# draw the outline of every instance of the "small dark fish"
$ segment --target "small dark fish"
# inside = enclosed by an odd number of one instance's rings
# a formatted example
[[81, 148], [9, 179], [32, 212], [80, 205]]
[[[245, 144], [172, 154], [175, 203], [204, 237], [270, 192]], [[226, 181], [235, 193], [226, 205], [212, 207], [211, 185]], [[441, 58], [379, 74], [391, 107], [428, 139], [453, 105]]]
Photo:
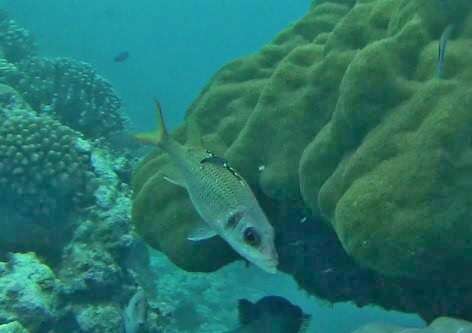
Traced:
[[262, 332], [281, 333], [302, 333], [307, 331], [311, 316], [304, 313], [298, 306], [294, 305], [284, 298], [276, 296], [267, 296], [254, 303], [244, 299], [239, 300], [238, 308], [239, 312], [239, 319], [241, 327], [226, 333], [258, 333]]
[[446, 51], [448, 41], [452, 33], [454, 26], [455, 25], [449, 24], [445, 29], [442, 34], [439, 41], [438, 50], [438, 56], [437, 73], [436, 73], [438, 78], [443, 78], [444, 76], [444, 70]]
[[126, 61], [129, 57], [129, 53], [128, 51], [124, 51], [122, 52], [121, 52], [114, 57], [114, 62], [120, 63]]

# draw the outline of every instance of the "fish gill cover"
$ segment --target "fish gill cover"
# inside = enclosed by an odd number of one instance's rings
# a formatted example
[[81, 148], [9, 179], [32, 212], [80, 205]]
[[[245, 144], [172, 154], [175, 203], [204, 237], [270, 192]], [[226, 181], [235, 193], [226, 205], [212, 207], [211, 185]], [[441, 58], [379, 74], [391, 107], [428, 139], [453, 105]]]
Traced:
[[[472, 19], [471, 1], [391, 0], [335, 1], [316, 1], [304, 18], [286, 29], [256, 54], [234, 61], [218, 71], [190, 108], [185, 123], [174, 134], [184, 144], [197, 126], [207, 148], [223, 156], [252, 186], [277, 231], [282, 270], [292, 274], [302, 287], [313, 293], [335, 301], [352, 300], [359, 305], [375, 303], [383, 306], [418, 313], [428, 321], [439, 315], [449, 315], [472, 319], [470, 267], [472, 263], [471, 192], [471, 84], [470, 47]], [[187, 242], [186, 237], [199, 218], [184, 191], [163, 181], [164, 171], [169, 161], [164, 154], [157, 151], [144, 160], [134, 175], [133, 221], [138, 231], [151, 245], [165, 253], [179, 266], [190, 271], [212, 271], [236, 259], [236, 255], [219, 239], [196, 245]], [[309, 218], [296, 219], [287, 207], [309, 212]], [[438, 48], [445, 47], [444, 36], [449, 40], [446, 52], [439, 59], [443, 64], [438, 66]], [[450, 36], [444, 33], [453, 24]], [[294, 257], [294, 252], [303, 254], [303, 258]]]

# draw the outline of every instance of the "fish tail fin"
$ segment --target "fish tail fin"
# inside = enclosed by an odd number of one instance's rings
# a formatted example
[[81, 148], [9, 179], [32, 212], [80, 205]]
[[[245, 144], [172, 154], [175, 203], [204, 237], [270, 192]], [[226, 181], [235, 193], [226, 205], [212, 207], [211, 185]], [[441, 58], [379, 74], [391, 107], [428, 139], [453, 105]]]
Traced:
[[135, 133], [134, 138], [143, 143], [161, 146], [167, 141], [169, 137], [162, 111], [161, 105], [157, 99], [154, 99], [155, 104], [157, 125], [155, 131], [147, 132]]

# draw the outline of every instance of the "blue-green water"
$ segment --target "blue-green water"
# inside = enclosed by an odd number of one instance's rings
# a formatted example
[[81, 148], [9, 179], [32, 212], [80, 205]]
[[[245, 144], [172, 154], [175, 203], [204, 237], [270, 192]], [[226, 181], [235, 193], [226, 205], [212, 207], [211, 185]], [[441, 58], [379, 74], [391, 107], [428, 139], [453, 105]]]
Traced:
[[[104, 0], [100, 1], [68, 1], [66, 6], [62, 1], [48, 0], [39, 2], [34, 0], [2, 0], [3, 6], [12, 12], [15, 18], [33, 32], [43, 53], [52, 56], [70, 56], [90, 63], [103, 75], [111, 81], [123, 99], [130, 115], [138, 127], [147, 127], [151, 98], [155, 96], [159, 98], [166, 109], [171, 127], [175, 127], [182, 119], [186, 109], [196, 97], [212, 75], [224, 64], [238, 57], [253, 53], [269, 41], [289, 23], [302, 16], [309, 5], [309, 1], [299, 1], [287, 7], [283, 2], [276, 4], [261, 0], [257, 1], [177, 1], [167, 0], [159, 1], [145, 0], [137, 2]], [[124, 50], [131, 54], [128, 62], [119, 64], [113, 63], [113, 57]]]
[[[32, 32], [39, 46], [39, 54], [51, 57], [70, 57], [90, 63], [96, 71], [111, 83], [123, 101], [123, 108], [134, 129], [150, 129], [152, 121], [152, 97], [158, 97], [165, 110], [170, 128], [175, 128], [182, 122], [187, 109], [219, 68], [229, 62], [257, 51], [283, 29], [303, 16], [310, 6], [310, 1], [224, 0], [144, 0], [140, 1], [102, 0], [2, 0], [0, 4], [18, 24]], [[239, 262], [230, 265], [215, 273], [187, 273], [176, 267], [162, 254], [153, 251], [152, 262], [158, 288], [156, 299], [171, 308], [198, 298], [200, 319], [206, 321], [205, 326], [218, 330], [224, 320], [231, 327], [237, 325], [236, 301], [240, 298], [254, 300], [267, 295], [281, 295], [313, 316], [308, 332], [349, 333], [366, 323], [377, 321], [413, 327], [423, 327], [424, 323], [417, 315], [386, 311], [378, 307], [367, 306], [359, 308], [349, 303], [330, 304], [314, 297], [299, 288], [291, 277], [285, 274], [269, 275], [253, 267], [247, 268]], [[114, 62], [114, 57], [124, 51], [129, 52], [129, 58], [122, 62]], [[206, 294], [201, 293], [201, 288], [209, 288]]]

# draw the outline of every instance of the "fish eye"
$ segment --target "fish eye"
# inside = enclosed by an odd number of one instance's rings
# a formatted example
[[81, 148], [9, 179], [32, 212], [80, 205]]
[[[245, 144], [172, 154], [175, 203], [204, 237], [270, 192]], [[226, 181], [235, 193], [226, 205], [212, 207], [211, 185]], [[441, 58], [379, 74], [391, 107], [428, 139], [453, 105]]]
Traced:
[[243, 233], [244, 241], [248, 244], [252, 246], [257, 246], [261, 243], [261, 239], [259, 233], [253, 227], [249, 227], [245, 229]]

